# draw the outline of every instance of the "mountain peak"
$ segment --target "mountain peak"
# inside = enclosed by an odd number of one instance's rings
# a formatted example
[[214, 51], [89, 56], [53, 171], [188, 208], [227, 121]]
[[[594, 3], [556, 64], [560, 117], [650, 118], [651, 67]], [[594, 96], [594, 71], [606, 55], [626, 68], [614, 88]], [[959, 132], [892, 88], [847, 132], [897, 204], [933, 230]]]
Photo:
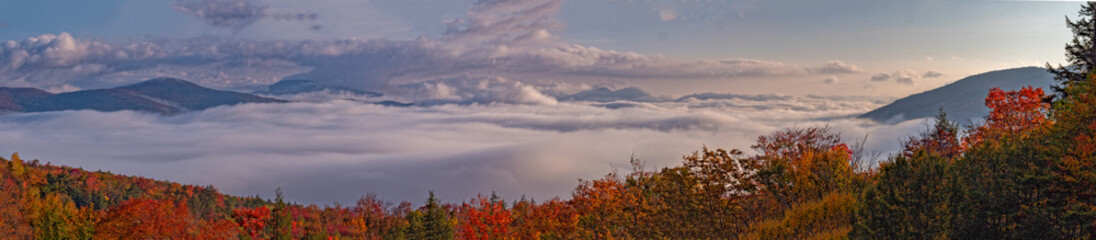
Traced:
[[191, 82], [174, 78], [155, 78], [131, 85], [116, 88], [88, 90], [56, 94], [52, 94], [36, 89], [22, 89], [0, 88], [0, 110], [23, 112], [35, 112], [88, 109], [102, 111], [136, 110], [170, 115], [189, 111], [200, 110], [225, 105], [232, 105], [244, 103], [276, 103], [285, 101], [247, 94], [206, 88]]
[[197, 84], [185, 80], [174, 78], [155, 78], [147, 80], [134, 84], [122, 87], [122, 88], [149, 87], [161, 87], [165, 86], [182, 87], [193, 87], [204, 88]]
[[1006, 90], [1014, 90], [1026, 86], [1040, 87], [1046, 89], [1053, 83], [1053, 75], [1047, 72], [1045, 68], [1034, 67], [1017, 68], [991, 71], [967, 77], [938, 88], [899, 99], [892, 103], [861, 115], [860, 118], [866, 118], [881, 122], [890, 122], [930, 117], [934, 116], [941, 107], [953, 121], [964, 123], [969, 120], [984, 117], [989, 113], [989, 109], [983, 104], [989, 89], [996, 87]]
[[629, 101], [643, 101], [650, 100], [654, 97], [641, 89], [636, 87], [629, 87], [616, 90], [612, 90], [606, 87], [601, 87], [583, 91], [567, 96], [561, 97], [560, 100], [575, 101], [608, 102], [618, 101], [622, 100]]

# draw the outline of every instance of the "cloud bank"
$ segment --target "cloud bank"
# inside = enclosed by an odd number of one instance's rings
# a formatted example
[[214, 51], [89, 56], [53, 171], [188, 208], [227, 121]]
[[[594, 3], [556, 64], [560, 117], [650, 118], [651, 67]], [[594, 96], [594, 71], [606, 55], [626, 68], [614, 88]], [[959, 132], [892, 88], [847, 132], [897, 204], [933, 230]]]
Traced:
[[[67, 33], [38, 35], [19, 41], [3, 42], [0, 57], [0, 86], [34, 87], [58, 91], [111, 87], [156, 77], [173, 77], [187, 79], [209, 87], [237, 90], [259, 90], [282, 79], [305, 79], [376, 92], [398, 91], [403, 84], [471, 76], [512, 79], [528, 82], [581, 84], [592, 79], [627, 83], [641, 81], [734, 81], [754, 77], [803, 77], [807, 79], [864, 72], [859, 67], [837, 60], [806, 66], [754, 59], [689, 59], [607, 50], [560, 41], [552, 32], [565, 27], [555, 19], [562, 0], [518, 0], [504, 1], [482, 0], [475, 3], [465, 16], [447, 22], [447, 29], [436, 37], [424, 36], [414, 39], [280, 40], [252, 40], [230, 37], [201, 37], [186, 39], [148, 39], [125, 42], [112, 42], [73, 36]], [[210, 26], [238, 31], [263, 19], [282, 21], [314, 21], [321, 16], [315, 13], [271, 13], [267, 5], [245, 0], [175, 0], [171, 6], [178, 12], [201, 19]]]
[[[746, 149], [757, 136], [790, 126], [830, 125], [851, 141], [870, 132], [871, 149], [892, 150], [907, 132], [925, 127], [916, 120], [891, 126], [847, 118], [891, 101], [876, 97], [840, 97], [718, 94], [693, 95], [679, 100], [642, 103], [616, 108], [599, 103], [564, 102], [516, 97], [539, 104], [476, 103], [399, 108], [348, 101], [278, 104], [251, 104], [217, 108], [169, 117], [124, 111], [110, 113], [79, 111], [0, 115], [0, 151], [19, 151], [23, 156], [87, 168], [172, 180], [194, 184], [212, 184], [230, 194], [270, 196], [274, 187], [282, 186], [291, 200], [312, 203], [350, 202], [370, 191], [394, 200], [420, 201], [428, 190], [436, 190], [442, 198], [455, 201], [493, 190], [510, 200], [524, 195], [540, 199], [567, 195], [579, 178], [592, 179], [624, 166], [632, 153], [656, 167], [678, 164], [680, 157], [703, 146]], [[482, 79], [487, 87], [480, 93], [455, 92], [451, 94], [490, 94], [494, 85], [518, 84], [496, 79]], [[444, 81], [429, 83], [439, 87]]]
[[[118, 86], [156, 77], [180, 77], [211, 88], [260, 91], [282, 79], [301, 79], [386, 94], [381, 98], [315, 95], [297, 96], [310, 102], [222, 107], [168, 117], [129, 112], [74, 111], [0, 115], [0, 151], [20, 151], [24, 156], [70, 165], [197, 184], [212, 184], [232, 194], [269, 196], [275, 186], [282, 186], [291, 200], [316, 203], [349, 202], [370, 191], [394, 200], [420, 201], [428, 190], [436, 190], [442, 198], [456, 202], [479, 192], [496, 191], [511, 200], [525, 194], [539, 199], [568, 194], [579, 178], [595, 178], [624, 165], [633, 153], [655, 167], [677, 164], [681, 157], [705, 144], [712, 147], [747, 148], [757, 136], [791, 126], [828, 125], [852, 138], [872, 133], [870, 149], [889, 150], [910, 130], [924, 127], [917, 119], [888, 126], [849, 118], [892, 101], [889, 97], [753, 95], [718, 93], [694, 94], [679, 98], [652, 96], [641, 102], [601, 95], [598, 102], [559, 100], [564, 96], [602, 86], [627, 86], [640, 81], [661, 81], [686, 85], [697, 82], [753, 81], [765, 77], [801, 77], [807, 81], [838, 83], [838, 76], [865, 73], [860, 67], [838, 60], [802, 65], [754, 59], [688, 59], [609, 50], [564, 42], [552, 33], [565, 26], [555, 20], [562, 0], [479, 0], [465, 16], [448, 22], [443, 33], [411, 39], [255, 40], [232, 37], [201, 37], [185, 39], [150, 38], [125, 42], [111, 42], [67, 34], [47, 34], [0, 43], [0, 86], [35, 87], [57, 92]], [[172, 3], [176, 11], [197, 18], [211, 26], [236, 32], [264, 19], [313, 22], [322, 16], [310, 13], [271, 13], [266, 5], [244, 0], [179, 0]], [[883, 73], [879, 81], [913, 82], [918, 77], [931, 77], [930, 73]], [[414, 103], [413, 107], [390, 107], [365, 103], [384, 100]]]

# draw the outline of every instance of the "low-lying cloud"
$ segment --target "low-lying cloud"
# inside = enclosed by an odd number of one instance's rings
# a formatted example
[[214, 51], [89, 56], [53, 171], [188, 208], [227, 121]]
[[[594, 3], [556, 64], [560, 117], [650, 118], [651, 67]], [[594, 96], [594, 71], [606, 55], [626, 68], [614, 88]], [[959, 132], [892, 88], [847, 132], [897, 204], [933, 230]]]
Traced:
[[[113, 42], [63, 33], [42, 35], [0, 43], [0, 86], [40, 88], [55, 92], [111, 87], [158, 77], [182, 78], [208, 87], [245, 91], [264, 91], [266, 86], [285, 79], [300, 79], [385, 94], [383, 98], [309, 93], [293, 97], [309, 101], [285, 104], [248, 104], [169, 116], [129, 112], [72, 111], [1, 115], [0, 120], [0, 151], [19, 151], [26, 157], [62, 164], [197, 184], [212, 184], [231, 194], [269, 196], [280, 185], [291, 200], [316, 203], [349, 202], [370, 191], [394, 200], [420, 201], [428, 190], [436, 190], [443, 199], [455, 201], [494, 190], [511, 200], [524, 194], [539, 199], [567, 195], [580, 178], [595, 178], [625, 165], [633, 153], [654, 167], [678, 164], [680, 157], [702, 147], [747, 148], [757, 136], [787, 127], [829, 125], [850, 139], [871, 133], [869, 149], [890, 150], [911, 130], [925, 127], [918, 119], [892, 125], [850, 118], [894, 100], [889, 97], [756, 95], [705, 93], [682, 97], [650, 96], [641, 101], [601, 96], [594, 102], [567, 101], [560, 98], [599, 86], [631, 86], [640, 81], [665, 81], [671, 84], [756, 82], [766, 77], [797, 78], [836, 84], [838, 77], [866, 72], [855, 65], [837, 60], [803, 65], [744, 58], [691, 59], [604, 49], [565, 42], [552, 33], [565, 25], [555, 20], [562, 0], [479, 0], [464, 17], [447, 22], [446, 31], [413, 39], [267, 40], [230, 37], [206, 37]], [[265, 4], [244, 0], [175, 0], [172, 8], [214, 27], [238, 32], [262, 19], [310, 23], [322, 17], [313, 13], [272, 13]], [[929, 73], [900, 72], [877, 74], [873, 81], [913, 82], [918, 77], [931, 77]], [[412, 107], [389, 107], [365, 103], [385, 100], [416, 104]], [[714, 91], [700, 84], [694, 92]]]
[[[567, 195], [579, 180], [599, 177], [617, 168], [625, 171], [628, 158], [633, 153], [653, 167], [676, 165], [682, 156], [703, 146], [746, 149], [757, 136], [787, 127], [828, 125], [852, 141], [870, 132], [868, 149], [893, 150], [901, 138], [925, 126], [920, 119], [889, 126], [865, 120], [849, 118], [892, 100], [875, 97], [840, 97], [720, 94], [697, 94], [679, 100], [630, 104], [624, 107], [608, 107], [603, 105], [628, 103], [557, 102], [553, 104], [466, 103], [399, 108], [348, 101], [276, 104], [251, 104], [217, 108], [174, 116], [161, 116], [126, 111], [108, 113], [88, 111], [74, 111], [0, 115], [0, 151], [19, 151], [23, 156], [61, 164], [178, 181], [191, 184], [212, 184], [230, 194], [270, 196], [274, 187], [283, 187], [290, 200], [315, 203], [350, 202], [369, 191], [393, 200], [420, 201], [428, 190], [436, 190], [442, 198], [456, 202], [480, 193], [495, 191], [510, 200], [524, 195], [541, 199]], [[506, 84], [499, 80], [482, 80], [492, 84]]]

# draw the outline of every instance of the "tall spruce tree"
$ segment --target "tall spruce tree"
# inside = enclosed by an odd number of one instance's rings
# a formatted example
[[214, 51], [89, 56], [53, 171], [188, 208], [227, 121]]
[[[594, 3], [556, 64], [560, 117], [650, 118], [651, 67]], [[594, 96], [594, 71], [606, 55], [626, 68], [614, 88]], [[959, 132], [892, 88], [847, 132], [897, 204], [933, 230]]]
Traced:
[[1090, 1], [1083, 5], [1079, 13], [1079, 17], [1074, 21], [1066, 17], [1066, 21], [1068, 26], [1074, 34], [1072, 41], [1066, 45], [1066, 59], [1068, 63], [1067, 67], [1060, 64], [1056, 68], [1047, 62], [1048, 71], [1055, 74], [1055, 78], [1059, 83], [1053, 87], [1056, 93], [1058, 98], [1063, 98], [1069, 94], [1064, 90], [1067, 86], [1077, 82], [1084, 81], [1088, 72], [1096, 67], [1096, 41], [1096, 16], [1096, 1]]
[[272, 240], [287, 240], [292, 239], [291, 224], [292, 220], [289, 211], [289, 205], [284, 201], [282, 189], [279, 186], [275, 191], [276, 196], [274, 209], [273, 210], [273, 218], [270, 219], [270, 226], [272, 230]]
[[426, 205], [421, 209], [411, 213], [407, 218], [410, 224], [407, 235], [409, 239], [427, 239], [431, 240], [450, 239], [454, 239], [455, 235], [455, 231], [450, 221], [452, 216], [444, 207], [440, 205], [440, 201], [436, 198], [434, 192], [430, 191]]
[[953, 191], [950, 163], [959, 157], [958, 135], [958, 126], [947, 119], [946, 115], [941, 109], [936, 118], [936, 125], [919, 136], [908, 140], [903, 152], [892, 157], [890, 161], [880, 164], [880, 171], [875, 182], [867, 187], [860, 197], [850, 238], [855, 239], [945, 239], [949, 237], [951, 224], [950, 206], [949, 202]]

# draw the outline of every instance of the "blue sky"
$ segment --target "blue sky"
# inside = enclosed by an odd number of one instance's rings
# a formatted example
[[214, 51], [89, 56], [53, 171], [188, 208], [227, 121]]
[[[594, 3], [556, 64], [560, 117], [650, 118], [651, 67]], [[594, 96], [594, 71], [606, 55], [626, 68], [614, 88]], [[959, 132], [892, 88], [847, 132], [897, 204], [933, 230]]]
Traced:
[[[1064, 16], [1075, 16], [1081, 2], [1067, 1], [947, 1], [943, 0], [895, 1], [840, 0], [836, 1], [728, 0], [682, 1], [623, 0], [564, 1], [553, 19], [560, 25], [549, 29], [560, 42], [616, 51], [689, 59], [751, 59], [806, 66], [836, 60], [859, 67], [864, 72], [838, 77], [845, 82], [866, 82], [873, 74], [930, 71], [944, 73], [943, 77], [918, 81], [912, 86], [856, 86], [860, 89], [885, 89], [883, 95], [902, 95], [930, 89], [972, 74], [998, 69], [1063, 62], [1062, 48], [1071, 35], [1064, 25]], [[138, 41], [149, 38], [183, 39], [206, 36], [259, 40], [415, 39], [420, 36], [441, 39], [446, 29], [445, 23], [466, 15], [475, 2], [470, 0], [359, 1], [349, 0], [257, 0], [248, 2], [268, 7], [266, 14], [317, 14], [316, 20], [281, 21], [266, 17], [238, 30], [214, 26], [171, 7], [182, 1], [105, 0], [101, 1], [4, 1], [0, 6], [0, 40], [19, 40], [42, 34], [71, 33], [74, 37], [112, 42]], [[693, 90], [653, 84], [635, 83], [650, 88], [665, 88], [667, 93], [683, 94]], [[779, 88], [758, 87], [755, 92], [780, 92]], [[797, 76], [805, 80], [819, 80], [828, 76]], [[827, 89], [821, 92], [793, 91], [789, 93], [825, 93], [834, 89]]]

